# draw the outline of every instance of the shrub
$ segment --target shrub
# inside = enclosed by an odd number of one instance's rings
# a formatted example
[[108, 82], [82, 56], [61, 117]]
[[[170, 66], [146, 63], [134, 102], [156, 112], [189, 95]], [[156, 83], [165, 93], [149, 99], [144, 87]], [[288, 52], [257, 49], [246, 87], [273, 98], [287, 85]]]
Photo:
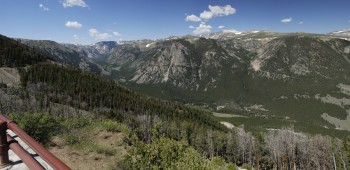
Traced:
[[252, 170], [253, 170], [253, 169], [252, 165], [248, 164], [243, 164], [242, 167], [243, 169]]
[[32, 113], [14, 114], [14, 113], [9, 115], [9, 118], [12, 119], [17, 122], [20, 127], [33, 138], [43, 144], [45, 144], [49, 141], [52, 136], [57, 134], [61, 128], [60, 119], [59, 117], [48, 113], [43, 114], [41, 113]]
[[122, 163], [123, 169], [205, 169], [206, 164], [206, 160], [202, 158], [200, 154], [192, 148], [184, 141], [177, 141], [161, 137], [163, 138], [157, 139], [150, 144], [141, 143], [134, 147], [125, 158]]
[[0, 83], [0, 88], [7, 88], [7, 84], [3, 83]]

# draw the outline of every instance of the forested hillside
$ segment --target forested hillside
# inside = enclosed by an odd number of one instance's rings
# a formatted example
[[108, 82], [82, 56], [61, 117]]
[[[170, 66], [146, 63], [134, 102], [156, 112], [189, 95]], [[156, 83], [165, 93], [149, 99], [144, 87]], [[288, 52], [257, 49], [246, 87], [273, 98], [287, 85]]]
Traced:
[[[252, 134], [239, 128], [229, 130], [212, 120], [208, 113], [187, 107], [181, 104], [158, 100], [141, 95], [119, 86], [112, 81], [69, 67], [65, 67], [55, 64], [42, 63], [31, 66], [26, 72], [22, 72], [22, 86], [27, 87], [37, 84], [37, 100], [42, 103], [41, 107], [50, 109], [53, 103], [57, 103], [89, 112], [98, 117], [108, 118], [125, 124], [129, 129], [125, 142], [134, 147], [124, 161], [120, 163], [120, 166], [138, 169], [144, 167], [170, 167], [175, 166], [166, 160], [172, 159], [182, 162], [182, 156], [175, 158], [169, 150], [178, 150], [178, 154], [185, 152], [183, 157], [190, 160], [193, 155], [198, 154], [210, 159], [218, 159], [223, 161], [232, 162], [241, 166], [244, 164], [269, 169], [275, 166], [279, 168], [296, 167], [301, 169], [320, 168], [330, 169], [336, 166], [340, 167], [345, 165], [348, 161], [347, 142], [337, 139], [322, 135], [311, 136], [296, 132], [292, 129], [274, 130], [272, 129], [265, 133]], [[197, 151], [189, 151], [185, 148], [193, 148]], [[208, 166], [203, 168], [209, 168], [212, 164], [207, 162]], [[135, 156], [141, 159], [135, 162]], [[192, 156], [187, 157], [186, 152]], [[315, 161], [309, 161], [310, 157]]]
[[[242, 127], [227, 128], [211, 117], [211, 112], [187, 106], [181, 103], [156, 99], [133, 91], [119, 85], [112, 80], [101, 77], [93, 73], [83, 71], [75, 67], [54, 62], [44, 62], [48, 57], [35, 50], [31, 52], [29, 47], [18, 44], [14, 41], [4, 38], [9, 41], [0, 46], [0, 51], [12, 51], [20, 48], [19, 54], [28, 54], [21, 57], [11, 56], [4, 54], [5, 58], [11, 58], [15, 64], [9, 65], [7, 60], [2, 66], [18, 67], [21, 79], [20, 86], [0, 86], [0, 112], [8, 115], [23, 127], [33, 137], [48, 146], [67, 146], [72, 150], [82, 150], [86, 152], [80, 156], [96, 153], [111, 157], [120, 154], [115, 147], [122, 147], [127, 151], [126, 155], [112, 163], [110, 169], [235, 169], [239, 166], [249, 169], [323, 169], [350, 168], [350, 137], [338, 139], [333, 137], [318, 135], [311, 135], [297, 132], [290, 126], [280, 129], [268, 129], [258, 132], [248, 132]], [[97, 144], [93, 142], [97, 134], [101, 133], [122, 134], [123, 138], [118, 146]], [[55, 142], [53, 137], [60, 138], [62, 142]], [[25, 56], [31, 56], [34, 60], [28, 61]]]
[[50, 58], [41, 53], [37, 50], [33, 48], [29, 47], [11, 39], [4, 36], [0, 35], [0, 66], [7, 67], [21, 67], [35, 63], [47, 60]]
[[181, 104], [165, 101], [155, 99], [136, 93], [118, 85], [113, 80], [109, 80], [98, 76], [91, 73], [83, 72], [78, 69], [70, 67], [65, 67], [54, 64], [46, 63], [32, 65], [27, 71], [23, 71], [21, 77], [21, 82], [23, 86], [27, 86], [29, 84], [41, 84], [39, 91], [48, 98], [46, 100], [84, 110], [97, 110], [101, 113], [114, 117], [119, 114], [146, 115], [156, 115], [163, 119], [173, 119], [177, 118], [182, 119], [188, 119], [192, 121], [196, 121], [201, 124], [218, 129], [224, 129], [224, 127], [218, 124], [218, 122], [212, 120], [208, 113], [203, 112], [196, 109], [192, 109]]

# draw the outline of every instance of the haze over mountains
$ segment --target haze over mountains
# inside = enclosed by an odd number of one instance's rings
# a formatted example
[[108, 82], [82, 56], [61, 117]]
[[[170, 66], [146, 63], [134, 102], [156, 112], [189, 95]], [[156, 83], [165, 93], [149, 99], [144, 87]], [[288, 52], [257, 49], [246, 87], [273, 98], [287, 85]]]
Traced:
[[[253, 118], [260, 122], [267, 118], [273, 120], [264, 126], [268, 127], [275, 126], [275, 121], [290, 124], [296, 124], [301, 129], [308, 129], [308, 126], [319, 127], [326, 129], [341, 129], [350, 130], [348, 126], [350, 118], [348, 86], [350, 86], [350, 46], [348, 30], [336, 31], [328, 34], [292, 33], [280, 33], [269, 31], [252, 31], [240, 32], [232, 30], [196, 36], [173, 37], [157, 40], [141, 40], [118, 42], [101, 42], [89, 45], [60, 44], [49, 41], [42, 41], [20, 40], [24, 43], [49, 53], [57, 59], [111, 78], [128, 87], [156, 97], [208, 106], [216, 111], [239, 114]], [[246, 123], [249, 119], [238, 118], [234, 120], [228, 120], [237, 125]]]

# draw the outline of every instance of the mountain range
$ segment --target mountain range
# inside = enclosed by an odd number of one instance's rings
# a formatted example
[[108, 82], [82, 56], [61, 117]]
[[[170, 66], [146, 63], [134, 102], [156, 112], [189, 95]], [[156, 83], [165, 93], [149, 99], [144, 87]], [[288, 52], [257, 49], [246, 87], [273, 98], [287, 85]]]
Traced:
[[110, 78], [127, 87], [155, 97], [193, 104], [210, 110], [214, 112], [227, 113], [234, 116], [228, 118], [216, 117], [221, 121], [227, 121], [237, 126], [244, 125], [255, 129], [294, 125], [297, 129], [306, 130], [321, 128], [326, 131], [330, 129], [350, 130], [350, 78], [350, 30], [337, 31], [327, 34], [293, 33], [280, 33], [269, 31], [252, 31], [240, 32], [233, 30], [219, 32], [197, 36], [172, 37], [156, 40], [141, 40], [117, 42], [100, 42], [90, 45], [60, 44], [52, 41], [18, 40], [21, 42], [51, 55], [54, 59]]

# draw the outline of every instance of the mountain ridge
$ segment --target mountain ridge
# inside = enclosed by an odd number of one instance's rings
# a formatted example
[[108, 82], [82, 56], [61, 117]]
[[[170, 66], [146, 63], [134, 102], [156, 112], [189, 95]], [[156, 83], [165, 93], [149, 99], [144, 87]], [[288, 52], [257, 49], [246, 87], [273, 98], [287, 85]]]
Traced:
[[[350, 107], [349, 55], [350, 41], [324, 36], [303, 34], [283, 35], [276, 37], [270, 37], [265, 34], [219, 39], [199, 37], [176, 38], [159, 41], [140, 41], [118, 45], [109, 56], [88, 60], [93, 64], [97, 62], [107, 70], [111, 71], [111, 75], [102, 75], [96, 70], [90, 70], [79, 65], [87, 56], [56, 42], [32, 42], [30, 47], [0, 35], [0, 63], [2, 67], [11, 67], [11, 73], [4, 69], [6, 76], [19, 75], [18, 84], [0, 84], [0, 111], [11, 116], [16, 121], [33, 137], [58, 149], [68, 148], [69, 152], [59, 156], [73, 160], [72, 167], [77, 168], [97, 166], [101, 168], [101, 159], [105, 168], [129, 169], [156, 168], [185, 169], [236, 169], [238, 165], [248, 169], [252, 167], [270, 169], [292, 165], [296, 168], [317, 169], [347, 166], [350, 138], [342, 140], [333, 137], [343, 138], [349, 135]], [[143, 94], [162, 95], [176, 101], [157, 99]], [[100, 163], [78, 166], [79, 162], [85, 165], [87, 159]], [[258, 63], [255, 70], [251, 63]]]
[[[134, 90], [165, 99], [210, 106], [213, 111], [232, 113], [255, 118], [262, 122], [264, 118], [278, 121], [282, 120], [291, 124], [295, 121], [299, 122], [298, 128], [306, 129], [305, 121], [311, 121], [310, 125], [317, 127], [335, 128], [335, 126], [346, 127], [322, 116], [325, 112], [330, 116], [345, 122], [350, 121], [346, 119], [348, 104], [336, 105], [328, 96], [337, 101], [348, 99], [346, 95], [340, 92], [338, 87], [342, 84], [349, 85], [350, 63], [350, 43], [346, 38], [327, 34], [313, 34], [300, 32], [296, 33], [278, 33], [270, 31], [255, 31], [243, 32], [230, 31], [198, 36], [170, 37], [166, 39], [130, 41], [122, 43], [116, 43], [110, 42], [113, 46], [95, 54], [100, 56], [90, 57], [82, 51], [76, 53], [97, 63], [107, 71], [111, 73], [108, 77]], [[229, 120], [237, 125], [244, 124], [245, 119], [238, 122], [233, 118]], [[274, 127], [273, 124], [268, 123], [267, 127]], [[66, 44], [61, 46], [68, 48]]]

